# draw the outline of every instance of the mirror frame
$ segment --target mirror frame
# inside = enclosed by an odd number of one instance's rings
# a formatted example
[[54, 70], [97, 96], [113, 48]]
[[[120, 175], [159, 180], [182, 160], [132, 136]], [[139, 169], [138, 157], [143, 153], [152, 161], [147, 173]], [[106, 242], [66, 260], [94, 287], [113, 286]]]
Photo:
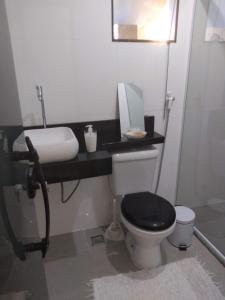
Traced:
[[175, 23], [175, 30], [174, 39], [172, 40], [163, 41], [153, 40], [149, 40], [141, 39], [137, 40], [131, 39], [115, 39], [114, 36], [114, 0], [111, 0], [111, 21], [112, 37], [112, 41], [115, 42], [126, 42], [141, 43], [139, 42], [146, 43], [176, 43], [177, 41], [178, 22], [179, 8], [179, 6], [180, 0], [176, 0], [177, 2], [177, 7]]

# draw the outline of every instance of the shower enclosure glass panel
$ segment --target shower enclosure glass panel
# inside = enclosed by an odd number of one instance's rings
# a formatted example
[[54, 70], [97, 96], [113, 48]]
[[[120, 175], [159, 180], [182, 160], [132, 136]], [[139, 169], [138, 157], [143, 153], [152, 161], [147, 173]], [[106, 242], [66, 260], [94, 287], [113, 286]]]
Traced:
[[177, 197], [177, 203], [188, 206], [193, 208], [196, 213], [196, 228], [225, 256], [225, 43], [217, 36], [218, 32], [222, 32], [225, 27], [225, 17], [223, 17], [221, 4], [225, 1], [209, 0], [196, 1], [196, 8], [194, 21], [193, 36], [191, 49], [190, 65], [184, 124]]
[[44, 262], [40, 251], [28, 252], [26, 246], [34, 245], [33, 243], [40, 240], [37, 226], [34, 200], [28, 197], [27, 189], [23, 190], [28, 186], [28, 170], [30, 170], [28, 162], [17, 162], [12, 152], [12, 146], [13, 142], [23, 130], [15, 72], [8, 25], [5, 5], [5, 1], [0, 1], [0, 299], [25, 299], [48, 300], [48, 294], [44, 266]]

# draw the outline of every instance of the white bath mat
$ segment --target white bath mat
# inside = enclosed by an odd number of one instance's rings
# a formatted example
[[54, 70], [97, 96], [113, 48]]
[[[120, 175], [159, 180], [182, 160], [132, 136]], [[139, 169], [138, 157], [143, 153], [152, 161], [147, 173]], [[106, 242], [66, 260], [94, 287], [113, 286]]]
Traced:
[[93, 291], [95, 300], [220, 300], [225, 299], [217, 287], [213, 282], [211, 278], [195, 258], [188, 258], [183, 260], [166, 265], [150, 271], [141, 270], [141, 271], [100, 278], [93, 280]]

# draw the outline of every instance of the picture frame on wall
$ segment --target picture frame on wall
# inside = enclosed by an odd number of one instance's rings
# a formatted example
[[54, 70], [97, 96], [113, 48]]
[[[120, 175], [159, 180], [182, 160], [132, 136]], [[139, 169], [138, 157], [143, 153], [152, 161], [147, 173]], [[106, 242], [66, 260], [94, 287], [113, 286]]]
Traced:
[[206, 29], [205, 37], [205, 41], [210, 42], [225, 42], [225, 0], [211, 0], [209, 6], [208, 15]]
[[178, 17], [179, 9], [179, 0], [111, 0], [112, 12], [112, 41], [117, 42], [162, 42], [175, 43], [177, 38]]

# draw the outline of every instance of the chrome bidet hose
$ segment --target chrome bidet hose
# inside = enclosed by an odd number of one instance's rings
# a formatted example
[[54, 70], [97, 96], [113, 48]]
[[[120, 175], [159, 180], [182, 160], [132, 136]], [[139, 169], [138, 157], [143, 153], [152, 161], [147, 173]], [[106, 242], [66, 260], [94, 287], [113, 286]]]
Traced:
[[[169, 121], [170, 117], [170, 113], [174, 100], [175, 102], [175, 97], [172, 96], [170, 92], [168, 92], [168, 85], [169, 73], [170, 53], [170, 43], [168, 40], [167, 45], [167, 55], [166, 74], [165, 87], [164, 100], [165, 98], [164, 106], [163, 119], [165, 124], [164, 131], [164, 135], [165, 139], [163, 144], [162, 146], [160, 159], [159, 163], [158, 172], [155, 190], [155, 194], [157, 194], [159, 186], [161, 175], [163, 161], [165, 150], [165, 149], [167, 138]], [[174, 1], [171, 23], [170, 28], [170, 36], [171, 36], [174, 14], [175, 16], [175, 9], [177, 1]]]
[[171, 94], [167, 94], [166, 98], [167, 98], [166, 102], [165, 115], [165, 126], [164, 135], [165, 139], [163, 144], [162, 145], [161, 153], [158, 170], [158, 174], [156, 184], [155, 190], [155, 194], [159, 193], [158, 192], [159, 184], [161, 176], [162, 167], [164, 156], [166, 143], [167, 139], [168, 129], [169, 122], [171, 109], [174, 101], [175, 101], [175, 98], [171, 96], [169, 95]]

